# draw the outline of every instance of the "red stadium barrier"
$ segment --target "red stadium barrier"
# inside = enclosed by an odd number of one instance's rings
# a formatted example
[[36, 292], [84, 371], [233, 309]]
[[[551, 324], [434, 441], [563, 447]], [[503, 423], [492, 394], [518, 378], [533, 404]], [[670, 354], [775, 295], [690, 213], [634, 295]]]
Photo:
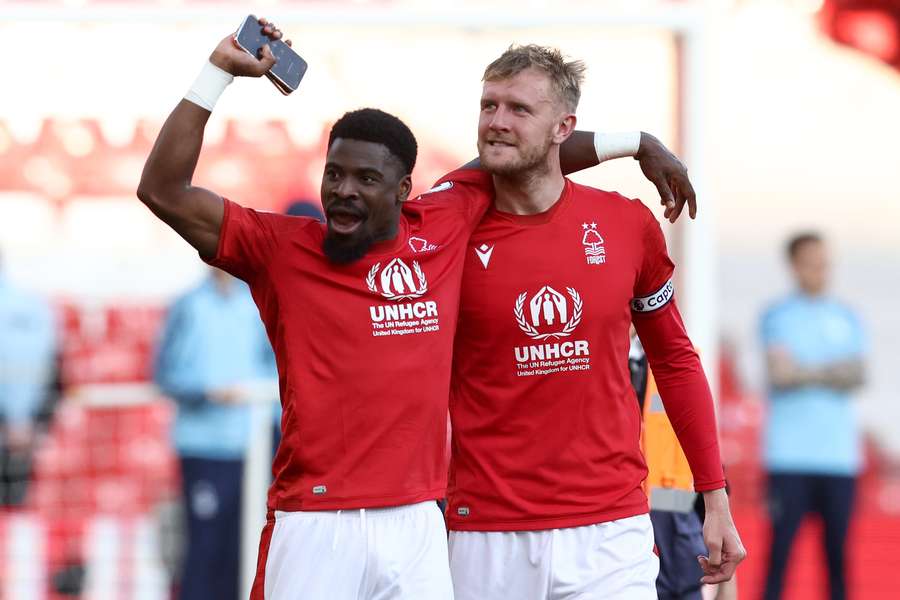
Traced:
[[[0, 190], [33, 191], [61, 204], [76, 196], [134, 198], [143, 165], [151, 149], [160, 125], [142, 121], [136, 123], [130, 142], [123, 146], [114, 144], [104, 137], [102, 123], [89, 119], [70, 120], [44, 119], [35, 141], [16, 139], [9, 127], [0, 120], [0, 140], [8, 140], [8, 146], [0, 145]], [[302, 145], [294, 142], [284, 121], [272, 120], [252, 123], [233, 119], [226, 121], [222, 140], [206, 142], [193, 180], [245, 205], [267, 210], [283, 210], [292, 199], [315, 199], [319, 198], [319, 185], [330, 124], [326, 124], [316, 143]], [[414, 195], [424, 191], [459, 160], [436, 148], [421, 147], [414, 177]]]

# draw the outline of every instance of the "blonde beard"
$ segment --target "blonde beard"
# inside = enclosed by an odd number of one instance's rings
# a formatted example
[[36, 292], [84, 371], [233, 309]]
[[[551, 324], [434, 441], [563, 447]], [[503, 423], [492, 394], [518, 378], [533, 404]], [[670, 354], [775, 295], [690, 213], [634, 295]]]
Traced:
[[481, 146], [479, 146], [479, 159], [481, 163], [481, 168], [493, 175], [497, 175], [502, 177], [517, 178], [535, 171], [542, 171], [546, 170], [547, 157], [549, 153], [552, 142], [552, 137], [548, 136], [543, 146], [534, 146], [523, 153], [517, 160], [501, 165], [492, 165], [490, 161], [485, 159], [481, 150]]

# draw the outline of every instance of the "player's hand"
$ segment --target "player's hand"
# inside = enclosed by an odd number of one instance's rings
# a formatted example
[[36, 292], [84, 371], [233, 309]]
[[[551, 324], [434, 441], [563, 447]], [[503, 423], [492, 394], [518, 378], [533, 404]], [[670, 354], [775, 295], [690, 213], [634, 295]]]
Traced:
[[745, 559], [746, 551], [740, 539], [731, 515], [727, 497], [724, 489], [704, 492], [706, 512], [703, 530], [704, 541], [709, 552], [709, 556], [699, 556], [698, 560], [704, 573], [700, 581], [705, 584], [715, 584], [728, 581], [732, 578], [739, 563]]
[[641, 132], [640, 146], [636, 158], [644, 175], [655, 185], [660, 195], [661, 203], [665, 208], [664, 217], [673, 223], [677, 220], [686, 204], [689, 208], [689, 214], [692, 219], [696, 217], [696, 195], [687, 174], [687, 169], [678, 157], [671, 152], [655, 137], [645, 132]]
[[[239, 47], [236, 40], [236, 34], [231, 34], [221, 40], [211, 55], [209, 60], [213, 64], [234, 76], [259, 77], [267, 73], [277, 61], [267, 43], [261, 48], [262, 58], [252, 56]], [[282, 39], [283, 33], [273, 24], [263, 18], [259, 18], [259, 23], [264, 26], [263, 33], [272, 40]], [[286, 43], [290, 45], [289, 39]]]

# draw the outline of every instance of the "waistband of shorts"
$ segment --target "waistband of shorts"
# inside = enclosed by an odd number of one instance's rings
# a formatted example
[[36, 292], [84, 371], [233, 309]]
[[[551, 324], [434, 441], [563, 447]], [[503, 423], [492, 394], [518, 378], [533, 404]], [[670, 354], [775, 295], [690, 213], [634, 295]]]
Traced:
[[274, 511], [275, 520], [287, 518], [302, 518], [319, 519], [324, 518], [359, 519], [364, 518], [369, 519], [390, 518], [440, 510], [434, 499], [412, 504], [389, 507], [372, 508], [314, 511]]
[[512, 536], [526, 537], [530, 535], [552, 535], [559, 532], [566, 533], [593, 530], [606, 530], [624, 527], [628, 528], [632, 527], [648, 531], [652, 531], [652, 523], [649, 513], [645, 513], [602, 522], [566, 527], [551, 528], [534, 530], [518, 530], [514, 529], [506, 530], [449, 530], [448, 535], [452, 538], [474, 538], [481, 537], [488, 538]]

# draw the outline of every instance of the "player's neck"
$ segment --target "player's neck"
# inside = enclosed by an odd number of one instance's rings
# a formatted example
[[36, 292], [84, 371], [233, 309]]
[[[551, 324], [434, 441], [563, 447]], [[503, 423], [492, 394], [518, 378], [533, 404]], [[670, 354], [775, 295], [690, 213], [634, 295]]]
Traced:
[[400, 211], [399, 209], [392, 219], [373, 235], [374, 241], [377, 243], [393, 240], [397, 237], [399, 231]]
[[800, 295], [809, 299], [816, 300], [824, 298], [826, 296], [826, 292], [825, 288], [811, 288], [799, 286], [798, 289]]
[[565, 180], [560, 169], [558, 161], [551, 161], [534, 169], [520, 174], [510, 175], [493, 174], [493, 180], [495, 191], [495, 206], [498, 211], [518, 215], [526, 215], [539, 214], [547, 211], [559, 200], [565, 185]]

